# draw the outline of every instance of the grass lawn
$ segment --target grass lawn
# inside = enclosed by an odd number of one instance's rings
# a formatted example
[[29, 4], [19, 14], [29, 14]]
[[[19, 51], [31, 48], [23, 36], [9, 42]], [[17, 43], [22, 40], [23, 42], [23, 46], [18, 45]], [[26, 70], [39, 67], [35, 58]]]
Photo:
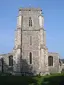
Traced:
[[64, 74], [52, 74], [54, 75], [42, 76], [9, 76], [11, 75], [4, 76], [0, 76], [0, 85], [64, 85]]

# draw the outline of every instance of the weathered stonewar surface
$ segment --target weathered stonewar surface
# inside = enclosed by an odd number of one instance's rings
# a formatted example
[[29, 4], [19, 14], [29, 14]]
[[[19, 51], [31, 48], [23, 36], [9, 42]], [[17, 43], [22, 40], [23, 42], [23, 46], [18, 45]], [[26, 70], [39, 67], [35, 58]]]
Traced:
[[[60, 73], [62, 69], [62, 63], [60, 66], [61, 61], [59, 62], [60, 57], [58, 53], [48, 52], [48, 49], [46, 45], [46, 32], [44, 28], [44, 18], [42, 14], [42, 10], [39, 8], [21, 8], [20, 7], [19, 12], [17, 19], [17, 27], [15, 31], [15, 44], [13, 49], [11, 53], [5, 54], [0, 55], [0, 71], [7, 72], [15, 73], [16, 75], [17, 73], [24, 74], [22, 73], [27, 74], [31, 74], [36, 75], [38, 74], [43, 75], [53, 73]], [[49, 56], [53, 57], [52, 58], [52, 60], [50, 59], [49, 61]], [[9, 60], [10, 56], [12, 56], [12, 61], [10, 58]], [[10, 65], [10, 61], [12, 64], [14, 65]], [[3, 62], [2, 60], [3, 58]]]

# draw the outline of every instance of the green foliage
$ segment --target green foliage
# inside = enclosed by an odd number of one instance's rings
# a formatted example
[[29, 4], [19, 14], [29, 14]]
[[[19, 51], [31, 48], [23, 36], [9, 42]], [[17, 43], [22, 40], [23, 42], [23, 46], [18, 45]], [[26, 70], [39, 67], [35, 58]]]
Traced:
[[61, 73], [64, 73], [64, 69], [62, 69]]
[[4, 73], [0, 72], [0, 76], [12, 76], [12, 74], [10, 73]]
[[46, 75], [42, 83], [40, 84], [43, 85], [64, 85], [64, 74], [60, 74], [56, 73], [58, 74], [53, 74], [47, 77]]

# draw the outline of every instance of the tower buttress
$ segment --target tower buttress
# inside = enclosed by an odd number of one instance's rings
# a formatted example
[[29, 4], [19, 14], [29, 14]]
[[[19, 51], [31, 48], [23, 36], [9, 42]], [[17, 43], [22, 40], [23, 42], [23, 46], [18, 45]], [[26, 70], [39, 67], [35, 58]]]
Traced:
[[47, 66], [48, 62], [47, 59], [48, 61], [48, 51], [46, 45], [46, 32], [44, 28], [44, 18], [41, 14], [39, 17], [40, 32], [40, 67], [43, 68], [45, 68], [40, 70], [42, 74], [43, 73], [49, 72], [48, 71], [48, 67], [47, 69], [48, 64]]
[[22, 23], [22, 17], [20, 13], [21, 13], [19, 10], [19, 14], [17, 18], [17, 27], [15, 35], [16, 35], [15, 38], [15, 49], [17, 49], [21, 47], [21, 35]]
[[21, 12], [19, 10], [19, 14], [17, 18], [17, 26], [15, 39], [15, 45], [14, 50], [15, 48], [14, 57], [14, 64], [13, 68], [14, 66], [13, 70], [17, 72], [20, 72], [21, 68], [20, 67], [21, 63], [20, 65], [21, 57], [21, 47], [22, 49], [21, 44], [22, 44], [21, 39], [22, 35], [21, 37], [22, 24], [22, 19]]

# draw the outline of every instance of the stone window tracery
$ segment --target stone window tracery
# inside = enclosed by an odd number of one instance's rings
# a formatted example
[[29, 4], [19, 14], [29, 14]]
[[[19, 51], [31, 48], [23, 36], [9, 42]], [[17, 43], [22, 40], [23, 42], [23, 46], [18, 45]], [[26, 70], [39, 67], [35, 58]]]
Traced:
[[30, 16], [29, 19], [29, 26], [32, 26], [32, 20]]

